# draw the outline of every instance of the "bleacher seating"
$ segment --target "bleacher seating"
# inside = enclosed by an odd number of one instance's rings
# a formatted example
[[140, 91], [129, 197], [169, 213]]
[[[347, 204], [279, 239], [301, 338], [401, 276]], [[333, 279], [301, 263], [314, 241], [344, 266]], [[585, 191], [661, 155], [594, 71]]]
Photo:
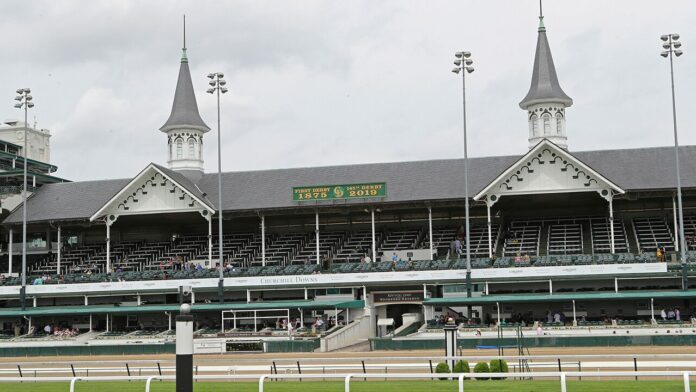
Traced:
[[[611, 252], [610, 224], [608, 218], [592, 218], [590, 221], [592, 236], [592, 245], [595, 253], [607, 253]], [[614, 219], [614, 249], [615, 253], [627, 252], [629, 251], [625, 228], [622, 220], [618, 219]]]
[[582, 226], [580, 223], [570, 222], [556, 222], [548, 225], [548, 235], [547, 244], [548, 254], [552, 255], [565, 254], [577, 254], [582, 253], [583, 240], [582, 233]]
[[381, 244], [380, 249], [384, 251], [402, 250], [415, 248], [420, 238], [421, 234], [420, 230], [416, 229], [406, 229], [402, 230], [393, 230], [388, 232], [385, 237], [383, 242]]
[[[352, 262], [359, 262], [361, 257], [367, 253], [372, 248], [372, 235], [370, 230], [362, 230], [351, 233], [344, 241], [342, 245], [333, 258], [333, 263]], [[375, 232], [376, 244], [379, 245], [382, 237], [380, 232]]]
[[663, 217], [637, 217], [633, 219], [634, 229], [640, 249], [647, 252], [654, 252], [658, 246], [663, 246], [666, 251], [674, 251], [674, 238], [670, 228]]
[[540, 222], [513, 221], [510, 225], [504, 241], [503, 256], [530, 255], [537, 255], [539, 250], [539, 243], [541, 230], [541, 226]]

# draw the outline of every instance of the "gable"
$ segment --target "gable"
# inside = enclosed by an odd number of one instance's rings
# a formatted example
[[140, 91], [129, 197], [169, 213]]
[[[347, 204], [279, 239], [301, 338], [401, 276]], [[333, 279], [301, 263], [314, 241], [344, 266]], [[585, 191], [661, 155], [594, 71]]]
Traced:
[[486, 200], [489, 205], [495, 204], [502, 196], [559, 193], [586, 192], [598, 192], [601, 196], [606, 198], [617, 193], [625, 193], [622, 189], [565, 150], [547, 140], [543, 140], [497, 177], [475, 196], [474, 200]]
[[198, 212], [208, 211], [211, 215], [215, 210], [209, 204], [163, 171], [151, 164], [147, 167], [98, 210], [89, 220], [93, 221], [103, 216], [140, 215], [161, 213]]

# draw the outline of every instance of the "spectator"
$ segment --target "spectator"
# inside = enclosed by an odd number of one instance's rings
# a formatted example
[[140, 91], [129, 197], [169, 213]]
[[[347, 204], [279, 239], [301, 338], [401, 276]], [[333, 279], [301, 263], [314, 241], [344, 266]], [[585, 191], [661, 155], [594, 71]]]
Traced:
[[462, 244], [461, 240], [457, 237], [454, 242], [455, 253], [457, 254], [457, 258], [458, 257], [462, 255]]
[[664, 260], [664, 254], [662, 253], [662, 249], [659, 245], [656, 249], [656, 257], [658, 262], [663, 262]]
[[364, 260], [365, 263], [371, 263], [372, 261], [369, 255], [365, 255]]
[[44, 334], [50, 335], [52, 332], [52, 328], [50, 324], [46, 324], [43, 330], [46, 333]]
[[666, 320], [667, 318], [667, 314], [665, 310], [666, 309], [662, 309], [660, 315], [662, 320]]
[[681, 321], [681, 313], [679, 309], [680, 308], [675, 308], [675, 320], [680, 321]]
[[398, 261], [398, 257], [396, 253], [397, 252], [393, 252], [393, 254], [391, 258], [393, 263], [396, 263]]
[[671, 319], [669, 320], [675, 319], [676, 315], [674, 309], [670, 309], [667, 314], [667, 319]]

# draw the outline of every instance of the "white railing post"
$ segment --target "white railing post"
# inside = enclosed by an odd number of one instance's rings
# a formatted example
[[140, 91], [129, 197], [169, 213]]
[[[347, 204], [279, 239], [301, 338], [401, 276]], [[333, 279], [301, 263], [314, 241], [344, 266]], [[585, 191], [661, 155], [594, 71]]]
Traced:
[[150, 392], [150, 388], [151, 382], [154, 378], [157, 378], [157, 376], [149, 376], [146, 381], [145, 392]]
[[350, 381], [353, 375], [351, 374], [349, 374], [345, 376], [344, 383], [344, 392], [350, 392]]
[[690, 380], [689, 373], [690, 372], [686, 371], [683, 373], [684, 387], [684, 392], [690, 392]]
[[464, 392], [464, 374], [460, 374], [458, 378], [458, 391], [460, 392]]
[[566, 374], [564, 373], [560, 373], [561, 392], [567, 392], [566, 379]]
[[73, 377], [70, 382], [70, 392], [74, 392], [75, 388], [75, 384], [79, 379], [80, 381], [80, 377]]
[[267, 375], [263, 375], [259, 377], [259, 392], [263, 392], [264, 390], [264, 381], [267, 377]]

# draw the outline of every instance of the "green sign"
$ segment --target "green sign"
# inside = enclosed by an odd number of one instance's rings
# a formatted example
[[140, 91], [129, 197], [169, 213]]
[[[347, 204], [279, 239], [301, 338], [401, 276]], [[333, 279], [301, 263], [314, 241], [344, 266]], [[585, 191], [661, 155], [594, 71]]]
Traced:
[[386, 183], [368, 183], [366, 184], [330, 185], [307, 186], [299, 187], [293, 187], [292, 195], [293, 201], [312, 201], [327, 200], [350, 199], [367, 198], [386, 197]]

